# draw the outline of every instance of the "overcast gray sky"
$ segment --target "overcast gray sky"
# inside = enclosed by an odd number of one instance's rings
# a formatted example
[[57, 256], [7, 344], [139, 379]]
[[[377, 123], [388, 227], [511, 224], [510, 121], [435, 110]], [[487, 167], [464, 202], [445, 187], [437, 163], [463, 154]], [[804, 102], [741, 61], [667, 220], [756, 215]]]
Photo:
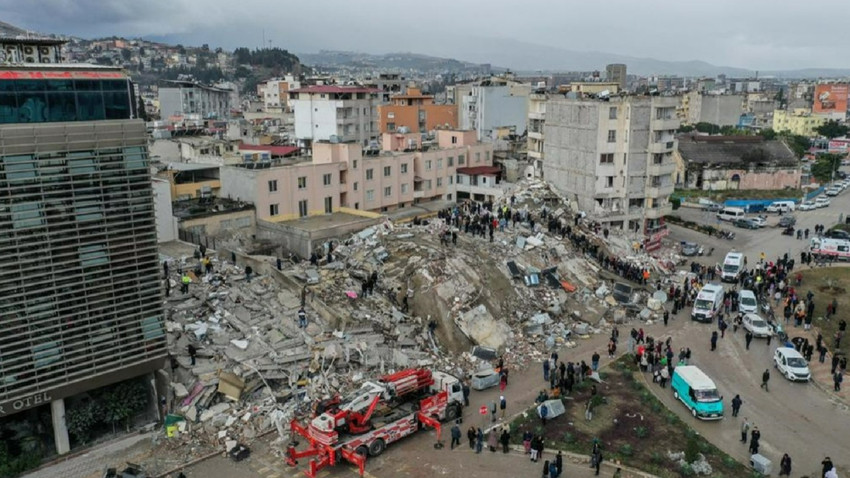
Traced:
[[[313, 52], [323, 49], [352, 50], [376, 53], [406, 51], [443, 56], [510, 67], [510, 57], [495, 58], [501, 49], [510, 49], [515, 40], [519, 49], [530, 49], [532, 44], [579, 51], [598, 51], [663, 60], [703, 60], [714, 64], [765, 70], [813, 67], [850, 68], [850, 56], [843, 51], [850, 43], [850, 0], [689, 0], [613, 0], [598, 2], [563, 0], [514, 1], [498, 0], [431, 0], [412, 3], [389, 0], [0, 0], [0, 20], [31, 30], [91, 37], [114, 35], [153, 38], [198, 45], [205, 43], [230, 49], [239, 46], [259, 47], [263, 35], [275, 45], [297, 52]], [[545, 66], [557, 61], [557, 50], [546, 49]]]

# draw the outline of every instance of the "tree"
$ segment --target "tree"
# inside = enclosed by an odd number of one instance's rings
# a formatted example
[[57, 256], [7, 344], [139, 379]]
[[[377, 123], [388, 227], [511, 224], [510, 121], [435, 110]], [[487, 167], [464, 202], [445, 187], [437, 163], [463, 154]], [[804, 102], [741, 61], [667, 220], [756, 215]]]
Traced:
[[132, 52], [129, 49], [125, 48], [121, 49], [121, 53], [122, 57], [125, 62], [130, 60], [132, 56]]
[[700, 122], [695, 125], [695, 129], [699, 132], [714, 135], [719, 134], [721, 129], [719, 126], [711, 123], [704, 122]]
[[113, 425], [113, 430], [116, 424], [123, 423], [129, 432], [130, 420], [137, 414], [142, 411], [147, 404], [148, 400], [148, 395], [145, 386], [142, 382], [138, 381], [120, 383], [105, 392], [102, 399], [103, 405], [103, 417], [104, 421]]
[[682, 125], [678, 130], [679, 133], [689, 133], [695, 130], [694, 126], [690, 125]]
[[759, 134], [766, 140], [772, 140], [776, 139], [777, 135], [777, 133], [772, 129], [769, 128], [761, 130]]
[[784, 88], [780, 88], [779, 90], [774, 97], [774, 99], [778, 104], [780, 109], [782, 109], [785, 107]]
[[811, 167], [811, 174], [819, 181], [823, 183], [829, 182], [833, 177], [833, 173], [839, 169], [842, 157], [840, 155], [832, 154], [823, 154], [818, 156], [817, 160]]
[[834, 120], [830, 120], [816, 128], [816, 132], [820, 135], [830, 139], [838, 137], [846, 136], [848, 132], [848, 127]]
[[789, 148], [793, 151], [798, 158], [802, 158], [808, 151], [811, 145], [809, 138], [799, 135], [784, 135], [784, 139]]
[[93, 400], [89, 399], [73, 407], [66, 410], [66, 422], [69, 433], [73, 436], [78, 443], [83, 444], [87, 443], [91, 437], [91, 433], [98, 422], [101, 411], [99, 405]]
[[149, 115], [147, 114], [145, 104], [143, 99], [140, 95], [137, 99], [137, 117], [145, 121], [150, 121]]

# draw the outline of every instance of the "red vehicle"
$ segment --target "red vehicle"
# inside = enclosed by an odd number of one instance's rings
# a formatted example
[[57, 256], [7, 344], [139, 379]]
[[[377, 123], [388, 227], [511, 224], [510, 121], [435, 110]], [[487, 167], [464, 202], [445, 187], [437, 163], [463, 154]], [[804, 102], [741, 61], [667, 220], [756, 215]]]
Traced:
[[345, 460], [358, 467], [360, 474], [364, 475], [366, 456], [379, 456], [388, 445], [425, 427], [436, 428], [439, 443], [441, 421], [452, 420], [461, 415], [463, 399], [461, 382], [450, 374], [421, 369], [408, 369], [382, 377], [377, 381], [364, 383], [359, 390], [344, 398], [337, 396], [316, 404], [315, 413], [307, 427], [294, 420], [290, 424], [291, 431], [307, 440], [307, 448], [298, 450], [299, 442], [293, 441], [287, 449], [287, 465], [296, 466], [299, 458], [312, 457], [305, 475], [314, 478], [321, 469]]

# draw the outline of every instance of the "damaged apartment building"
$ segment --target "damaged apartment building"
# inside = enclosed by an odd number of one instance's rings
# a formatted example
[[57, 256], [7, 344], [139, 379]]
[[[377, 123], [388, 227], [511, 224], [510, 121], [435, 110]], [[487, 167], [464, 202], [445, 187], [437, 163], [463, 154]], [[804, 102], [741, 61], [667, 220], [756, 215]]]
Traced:
[[679, 98], [656, 96], [580, 97], [575, 93], [569, 93], [564, 97], [552, 98], [547, 102], [543, 169], [546, 180], [567, 199], [575, 210], [582, 211], [607, 228], [637, 231], [643, 234], [643, 246], [648, 250], [657, 249], [667, 231], [662, 218], [673, 210], [668, 197], [673, 192], [675, 167], [673, 154], [676, 149], [675, 133], [680, 125], [675, 113]]

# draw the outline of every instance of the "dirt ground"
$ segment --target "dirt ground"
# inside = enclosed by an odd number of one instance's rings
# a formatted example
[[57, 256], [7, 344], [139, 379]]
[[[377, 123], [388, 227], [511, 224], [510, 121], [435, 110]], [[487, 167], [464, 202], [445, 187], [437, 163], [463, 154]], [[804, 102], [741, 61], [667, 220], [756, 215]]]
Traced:
[[707, 442], [653, 397], [645, 387], [641, 379], [634, 371], [630, 360], [622, 359], [600, 372], [604, 383], [596, 384], [598, 394], [603, 397], [604, 402], [595, 408], [592, 420], [585, 420], [585, 405], [590, 396], [593, 382], [587, 380], [573, 389], [572, 395], [565, 398], [566, 414], [549, 421], [544, 428], [532, 409], [528, 417], [521, 417], [511, 425], [511, 434], [513, 442], [520, 443], [524, 431], [529, 430], [536, 434], [542, 433], [548, 447], [589, 454], [594, 440], [599, 440], [605, 460], [614, 461], [665, 477], [691, 476], [682, 474], [678, 464], [668, 459], [667, 452], [683, 452], [689, 437], [693, 437], [699, 449], [713, 468], [712, 477], [735, 477], [748, 476], [750, 472], [742, 465]]
[[[838, 323], [841, 318], [848, 320], [850, 309], [850, 297], [847, 293], [850, 288], [850, 268], [844, 267], [826, 267], [802, 271], [803, 279], [802, 286], [797, 288], [804, 294], [810, 289], [814, 294], [815, 307], [813, 324], [823, 336], [825, 343], [831, 351], [834, 347], [833, 337], [838, 329]], [[829, 320], [818, 320], [819, 317], [825, 317], [827, 305], [835, 298], [838, 302], [838, 315], [833, 317]], [[838, 350], [846, 355], [850, 350], [850, 339], [845, 335], [840, 344]], [[789, 328], [788, 334], [794, 337], [793, 328]]]

